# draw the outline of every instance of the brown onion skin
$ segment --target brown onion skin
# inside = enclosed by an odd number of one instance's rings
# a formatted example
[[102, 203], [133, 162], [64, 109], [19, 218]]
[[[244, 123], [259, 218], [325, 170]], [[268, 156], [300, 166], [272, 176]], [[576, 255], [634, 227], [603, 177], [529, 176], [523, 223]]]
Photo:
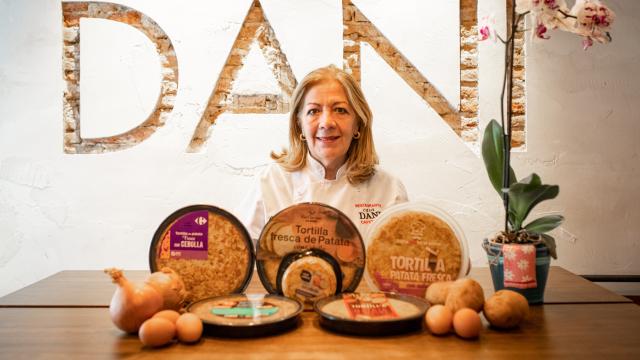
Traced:
[[118, 285], [110, 303], [109, 310], [112, 322], [120, 329], [128, 333], [136, 333], [139, 329], [143, 322], [151, 317], [157, 312], [161, 310], [163, 305], [163, 299], [159, 292], [149, 285], [136, 286], [127, 280], [120, 269], [111, 268], [104, 271], [111, 276], [114, 283]]
[[175, 271], [168, 267], [164, 267], [159, 271], [152, 273], [144, 282], [158, 291], [161, 295], [163, 299], [163, 309], [180, 310], [187, 296], [187, 292], [184, 284], [180, 276]]

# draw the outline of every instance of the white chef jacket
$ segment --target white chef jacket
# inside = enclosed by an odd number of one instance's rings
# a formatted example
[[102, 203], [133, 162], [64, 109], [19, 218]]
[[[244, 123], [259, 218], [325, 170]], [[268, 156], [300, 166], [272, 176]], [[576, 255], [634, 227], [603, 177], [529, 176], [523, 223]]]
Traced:
[[306, 166], [300, 171], [288, 172], [276, 163], [270, 164], [257, 178], [257, 182], [240, 207], [236, 210], [236, 214], [247, 229], [252, 239], [256, 240], [267, 221], [279, 211], [291, 205], [303, 202], [317, 202], [326, 204], [338, 209], [347, 215], [356, 226], [363, 237], [373, 220], [379, 215], [381, 211], [392, 205], [408, 201], [406, 190], [401, 181], [383, 170], [377, 167], [374, 175], [365, 182], [355, 185], [349, 183], [345, 173], [346, 164], [337, 171], [336, 180], [326, 180], [324, 166], [311, 156], [307, 156]]

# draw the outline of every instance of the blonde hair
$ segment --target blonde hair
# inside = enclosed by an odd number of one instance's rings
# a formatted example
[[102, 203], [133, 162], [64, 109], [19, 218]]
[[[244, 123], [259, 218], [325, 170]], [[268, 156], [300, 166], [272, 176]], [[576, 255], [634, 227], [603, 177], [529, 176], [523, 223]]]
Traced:
[[372, 113], [360, 87], [351, 75], [333, 65], [329, 65], [310, 72], [298, 85], [292, 96], [291, 102], [292, 106], [289, 118], [289, 150], [285, 149], [279, 154], [271, 151], [271, 157], [286, 171], [294, 171], [301, 170], [306, 165], [308, 150], [307, 146], [301, 138], [302, 130], [299, 120], [304, 98], [309, 89], [325, 80], [336, 80], [341, 84], [345, 91], [350, 106], [354, 109], [360, 138], [353, 140], [347, 152], [346, 165], [346, 177], [351, 184], [363, 183], [375, 174], [375, 165], [379, 163], [375, 149], [372, 132]]

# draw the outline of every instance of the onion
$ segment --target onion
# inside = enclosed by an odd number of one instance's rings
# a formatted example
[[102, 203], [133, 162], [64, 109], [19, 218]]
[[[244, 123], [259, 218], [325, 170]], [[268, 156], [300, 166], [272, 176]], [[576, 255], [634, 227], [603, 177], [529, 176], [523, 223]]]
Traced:
[[179, 310], [186, 298], [187, 294], [184, 283], [179, 275], [175, 271], [168, 267], [164, 267], [159, 271], [153, 273], [146, 279], [145, 283], [158, 291], [161, 295], [163, 299], [163, 309]]
[[142, 323], [163, 308], [163, 300], [161, 294], [154, 288], [146, 284], [142, 286], [136, 286], [124, 277], [122, 270], [110, 268], [103, 271], [111, 276], [114, 283], [118, 285], [116, 290], [111, 300], [109, 308], [112, 322], [120, 329], [128, 333], [134, 333], [138, 331]]

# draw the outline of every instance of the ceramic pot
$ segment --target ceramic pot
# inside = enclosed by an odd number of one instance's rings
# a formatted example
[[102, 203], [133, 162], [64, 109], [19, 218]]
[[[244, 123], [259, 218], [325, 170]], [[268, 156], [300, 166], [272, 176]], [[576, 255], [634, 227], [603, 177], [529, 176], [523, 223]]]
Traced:
[[[536, 244], [536, 278], [537, 288], [522, 289], [507, 287], [505, 288], [517, 292], [525, 296], [530, 304], [542, 304], [544, 300], [544, 292], [549, 272], [550, 260], [551, 260], [548, 249], [544, 244]], [[505, 289], [504, 284], [504, 261], [502, 249], [503, 244], [490, 242], [485, 238], [482, 245], [488, 256], [490, 270], [495, 291]]]

